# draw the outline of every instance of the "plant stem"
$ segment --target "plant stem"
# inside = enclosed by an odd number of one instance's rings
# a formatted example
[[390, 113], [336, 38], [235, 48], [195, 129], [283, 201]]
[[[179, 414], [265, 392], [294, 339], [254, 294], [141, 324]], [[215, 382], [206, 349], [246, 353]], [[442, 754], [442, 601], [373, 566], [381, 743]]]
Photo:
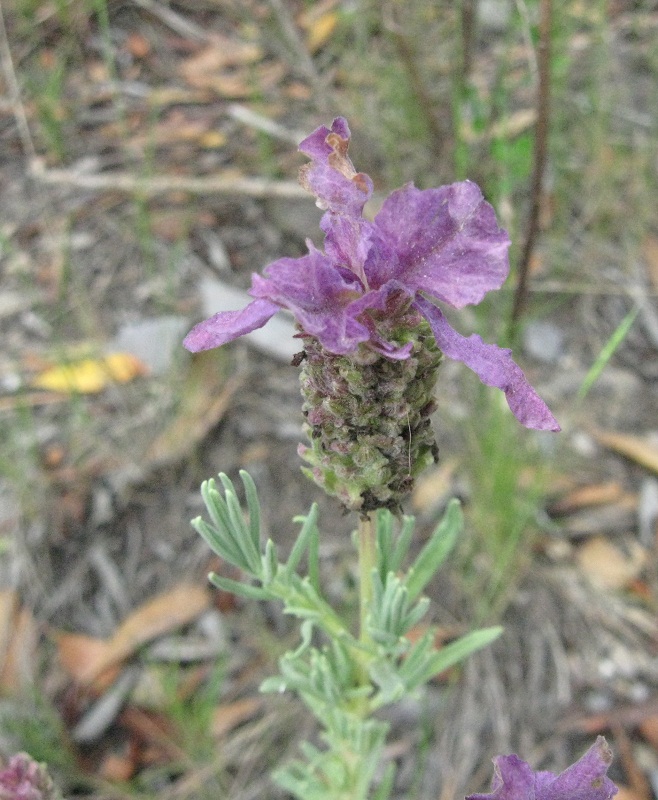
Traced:
[[515, 292], [510, 324], [510, 338], [513, 339], [517, 331], [520, 319], [525, 309], [527, 300], [530, 263], [539, 229], [540, 216], [548, 142], [551, 51], [552, 9], [552, 0], [540, 0], [540, 12], [538, 58], [537, 119], [535, 129], [534, 162], [531, 191], [531, 207], [527, 225], [525, 242], [519, 262], [517, 284]]
[[359, 566], [360, 623], [359, 639], [361, 643], [366, 644], [370, 642], [366, 624], [372, 597], [372, 570], [376, 564], [375, 533], [374, 523], [372, 515], [359, 517], [358, 538]]

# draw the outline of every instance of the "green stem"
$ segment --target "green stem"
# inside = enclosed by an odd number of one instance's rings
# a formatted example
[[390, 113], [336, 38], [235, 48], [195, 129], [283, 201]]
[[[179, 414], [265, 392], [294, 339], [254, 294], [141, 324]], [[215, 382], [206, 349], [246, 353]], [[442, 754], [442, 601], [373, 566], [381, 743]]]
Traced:
[[359, 568], [360, 619], [360, 630], [359, 639], [362, 644], [367, 645], [371, 642], [366, 625], [372, 598], [372, 571], [376, 564], [375, 528], [372, 515], [368, 515], [359, 519], [358, 536]]

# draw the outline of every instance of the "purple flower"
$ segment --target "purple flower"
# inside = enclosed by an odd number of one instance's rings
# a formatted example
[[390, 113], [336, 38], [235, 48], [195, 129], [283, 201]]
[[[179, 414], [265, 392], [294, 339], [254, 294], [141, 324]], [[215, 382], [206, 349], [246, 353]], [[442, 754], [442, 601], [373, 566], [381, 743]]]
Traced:
[[0, 771], [0, 800], [56, 800], [59, 796], [44, 766], [35, 762], [28, 754], [20, 753], [11, 758], [6, 768]]
[[488, 794], [475, 794], [468, 796], [465, 800], [610, 800], [619, 790], [605, 774], [612, 760], [612, 753], [604, 738], [599, 736], [595, 744], [574, 764], [558, 775], [548, 771], [533, 771], [530, 766], [515, 755], [499, 756], [493, 759], [495, 768], [492, 784], [492, 791]]
[[483, 342], [479, 336], [463, 337], [452, 328], [433, 301], [440, 301], [455, 308], [479, 303], [488, 291], [500, 288], [509, 271], [507, 233], [498, 226], [493, 208], [485, 202], [478, 186], [469, 181], [421, 191], [410, 183], [390, 194], [372, 223], [362, 217], [363, 206], [372, 194], [372, 180], [365, 174], [357, 173], [347, 154], [350, 134], [346, 119], [336, 118], [331, 129], [320, 127], [300, 144], [300, 149], [312, 160], [300, 170], [301, 184], [316, 196], [318, 205], [326, 211], [320, 225], [326, 235], [323, 253], [308, 242], [309, 254], [298, 258], [281, 258], [265, 268], [263, 276], [253, 275], [250, 294], [256, 299], [241, 311], [220, 313], [196, 326], [185, 339], [185, 347], [194, 352], [220, 346], [264, 325], [281, 307], [291, 311], [304, 332], [317, 338], [326, 351], [345, 356], [365, 347], [390, 359], [408, 359], [413, 345], [391, 338], [391, 321], [413, 312], [426, 319], [443, 354], [467, 364], [485, 384], [503, 389], [512, 412], [526, 428], [557, 431], [560, 426], [511, 358], [511, 351]]

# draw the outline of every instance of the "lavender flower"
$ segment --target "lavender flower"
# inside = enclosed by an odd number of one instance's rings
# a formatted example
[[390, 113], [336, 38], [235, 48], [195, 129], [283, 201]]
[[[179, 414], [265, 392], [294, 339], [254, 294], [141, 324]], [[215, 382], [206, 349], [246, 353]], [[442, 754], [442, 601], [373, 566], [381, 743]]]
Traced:
[[45, 766], [35, 762], [28, 754], [20, 753], [11, 758], [6, 768], [0, 771], [0, 800], [57, 800], [61, 797], [56, 790]]
[[599, 736], [595, 744], [574, 764], [558, 775], [548, 771], [533, 771], [530, 766], [515, 755], [501, 756], [494, 758], [495, 771], [492, 783], [492, 791], [488, 794], [475, 794], [468, 796], [465, 800], [609, 800], [617, 793], [618, 789], [606, 774], [612, 759], [612, 753], [604, 738]]
[[512, 412], [528, 428], [557, 431], [560, 426], [511, 358], [511, 351], [483, 342], [479, 336], [463, 337], [452, 328], [434, 301], [439, 301], [456, 308], [479, 303], [488, 291], [500, 288], [509, 271], [507, 233], [497, 226], [495, 213], [474, 183], [467, 181], [422, 191], [409, 184], [390, 194], [372, 223], [362, 217], [363, 206], [372, 194], [372, 181], [364, 173], [357, 173], [347, 154], [350, 134], [346, 119], [336, 118], [330, 129], [321, 126], [299, 145], [312, 161], [301, 169], [300, 182], [317, 197], [318, 205], [327, 211], [320, 224], [326, 235], [324, 253], [308, 241], [309, 253], [301, 258], [282, 258], [265, 267], [264, 276], [253, 275], [250, 294], [256, 299], [241, 311], [220, 313], [196, 326], [185, 339], [185, 347], [194, 352], [220, 346], [264, 325], [280, 308], [291, 310], [304, 334], [315, 338], [328, 353], [363, 360], [368, 352], [393, 360], [409, 359], [414, 346], [395, 320], [418, 324], [424, 317], [442, 353], [469, 366], [485, 384], [503, 389]]
[[281, 258], [265, 268], [263, 276], [253, 275], [250, 294], [256, 299], [241, 311], [220, 313], [196, 326], [185, 339], [185, 346], [193, 352], [219, 346], [264, 325], [280, 308], [289, 309], [296, 318], [304, 348], [300, 378], [309, 447], [301, 446], [300, 453], [307, 463], [306, 474], [349, 509], [367, 512], [383, 506], [397, 511], [421, 470], [436, 460], [438, 451], [429, 418], [434, 408], [433, 392], [442, 355], [465, 362], [485, 383], [502, 389], [514, 414], [526, 427], [559, 431], [558, 424], [506, 350], [484, 343], [476, 334], [466, 339], [454, 331], [433, 301], [441, 301], [456, 308], [480, 302], [488, 291], [499, 288], [508, 273], [509, 236], [498, 227], [493, 209], [484, 200], [478, 186], [468, 181], [421, 192], [410, 183], [390, 195], [372, 223], [362, 217], [363, 207], [372, 194], [372, 182], [366, 174], [357, 173], [347, 154], [350, 135], [346, 120], [337, 117], [330, 130], [322, 126], [301, 143], [300, 148], [311, 160], [300, 170], [300, 181], [326, 212], [320, 223], [325, 235], [324, 252], [308, 241], [309, 253], [301, 258]]

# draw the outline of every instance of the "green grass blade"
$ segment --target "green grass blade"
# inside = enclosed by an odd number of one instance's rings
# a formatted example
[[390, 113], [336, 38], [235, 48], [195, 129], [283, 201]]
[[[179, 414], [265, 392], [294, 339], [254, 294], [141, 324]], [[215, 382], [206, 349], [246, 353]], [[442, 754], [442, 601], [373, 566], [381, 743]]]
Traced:
[[628, 334], [639, 312], [640, 308], [637, 306], [630, 310], [608, 340], [600, 352], [584, 379], [582, 384], [578, 390], [577, 397], [580, 401], [584, 399], [616, 351], [621, 345]]

